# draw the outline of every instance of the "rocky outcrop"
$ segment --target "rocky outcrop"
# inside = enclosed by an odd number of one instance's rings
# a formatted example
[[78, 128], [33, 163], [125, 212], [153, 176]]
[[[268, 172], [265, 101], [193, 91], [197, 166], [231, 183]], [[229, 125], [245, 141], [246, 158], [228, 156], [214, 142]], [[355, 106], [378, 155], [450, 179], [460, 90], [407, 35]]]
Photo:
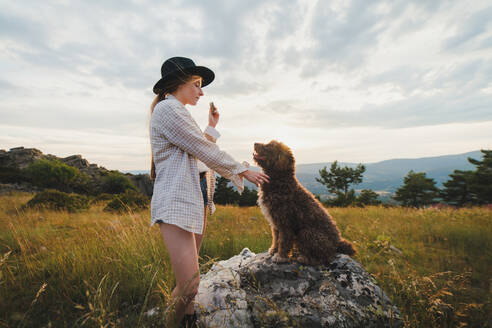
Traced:
[[[33, 162], [40, 159], [58, 160], [70, 166], [75, 167], [81, 172], [87, 175], [92, 180], [91, 188], [92, 190], [97, 189], [100, 185], [104, 176], [108, 174], [109, 170], [96, 164], [92, 164], [90, 163], [80, 155], [73, 155], [66, 157], [60, 157], [50, 154], [45, 155], [40, 150], [33, 148], [15, 147], [17, 148], [12, 148], [8, 151], [0, 150], [0, 167], [13, 167], [21, 169], [25, 169]], [[148, 175], [144, 174], [134, 175], [127, 173], [126, 176], [132, 181], [139, 191], [147, 195], [152, 195], [153, 185]], [[24, 183], [22, 187], [22, 191], [37, 191], [37, 188], [30, 188]], [[5, 189], [20, 190], [19, 187], [11, 186], [4, 186], [1, 190]]]
[[0, 150], [0, 167], [13, 167], [21, 169], [27, 168], [30, 164], [39, 159], [58, 160], [70, 166], [76, 167], [78, 169], [82, 172], [92, 177], [104, 175], [109, 171], [105, 168], [96, 164], [91, 164], [80, 155], [73, 155], [66, 157], [60, 157], [50, 154], [43, 154], [40, 150], [33, 148], [15, 147], [17, 148], [12, 148], [8, 151]]
[[37, 149], [33, 148], [15, 147], [17, 148], [12, 148], [8, 151], [0, 150], [0, 167], [15, 167], [20, 169], [24, 169], [28, 167], [31, 163], [37, 160], [45, 157], [41, 151]]
[[202, 275], [198, 293], [196, 299], [196, 308], [201, 323], [207, 327], [403, 327], [399, 311], [367, 272], [363, 269], [361, 265], [349, 257], [341, 254], [328, 266], [308, 266], [297, 263], [289, 263], [279, 264], [272, 262], [269, 253], [254, 254], [246, 248], [239, 254], [226, 261], [221, 261], [215, 264], [208, 273]]

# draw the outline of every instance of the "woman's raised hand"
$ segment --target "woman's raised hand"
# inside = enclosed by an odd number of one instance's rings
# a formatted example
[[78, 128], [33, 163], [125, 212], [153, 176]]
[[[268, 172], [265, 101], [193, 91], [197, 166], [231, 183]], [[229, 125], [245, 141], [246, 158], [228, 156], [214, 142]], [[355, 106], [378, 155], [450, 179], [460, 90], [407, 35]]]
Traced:
[[245, 178], [249, 181], [257, 186], [269, 182], [269, 176], [261, 172], [257, 172], [249, 170], [247, 170], [243, 172], [238, 175]]
[[209, 117], [209, 125], [215, 128], [218, 123], [220, 114], [219, 113], [217, 108], [215, 107], [213, 102], [210, 102]]

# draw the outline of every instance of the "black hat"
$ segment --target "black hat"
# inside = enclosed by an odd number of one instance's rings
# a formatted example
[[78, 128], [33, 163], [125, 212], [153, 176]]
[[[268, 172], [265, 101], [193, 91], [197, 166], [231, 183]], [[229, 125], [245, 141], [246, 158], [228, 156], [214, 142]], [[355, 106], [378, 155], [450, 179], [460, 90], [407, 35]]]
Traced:
[[194, 62], [191, 59], [183, 57], [172, 57], [164, 62], [161, 68], [161, 72], [162, 78], [154, 85], [153, 90], [154, 94], [159, 94], [161, 90], [165, 90], [169, 83], [174, 81], [187, 75], [197, 75], [202, 77], [202, 87], [203, 87], [211, 83], [214, 79], [215, 75], [213, 71], [203, 66], [196, 66]]

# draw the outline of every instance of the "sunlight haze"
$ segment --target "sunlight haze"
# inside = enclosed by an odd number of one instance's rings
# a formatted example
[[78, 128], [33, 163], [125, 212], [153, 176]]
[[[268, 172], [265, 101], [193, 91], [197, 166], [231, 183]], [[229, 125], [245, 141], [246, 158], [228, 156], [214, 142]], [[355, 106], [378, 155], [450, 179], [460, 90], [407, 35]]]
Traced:
[[0, 149], [24, 146], [62, 157], [77, 154], [108, 169], [144, 170], [150, 167], [150, 145], [148, 136], [149, 106], [153, 99], [152, 87], [160, 77], [160, 66], [165, 59], [175, 56], [189, 57], [198, 65], [207, 66], [215, 72], [216, 77], [196, 106], [188, 108], [202, 129], [206, 127], [209, 101], [214, 101], [221, 115], [217, 130], [222, 134], [217, 144], [239, 161], [252, 161], [253, 143], [278, 139], [292, 148], [298, 164], [335, 161], [368, 163], [395, 158], [412, 158], [453, 154], [492, 148], [492, 5], [486, 1], [217, 1], [0, 1]]

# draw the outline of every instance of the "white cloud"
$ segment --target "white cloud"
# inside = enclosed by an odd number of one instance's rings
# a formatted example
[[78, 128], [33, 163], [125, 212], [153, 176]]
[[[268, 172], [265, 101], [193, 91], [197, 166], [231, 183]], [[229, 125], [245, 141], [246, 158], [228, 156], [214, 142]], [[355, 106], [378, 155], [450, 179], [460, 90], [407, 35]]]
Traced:
[[[3, 74], [0, 83], [0, 147], [34, 146], [57, 155], [79, 153], [93, 161], [112, 168], [139, 169], [148, 167], [149, 153], [147, 136], [148, 108], [153, 96], [151, 89], [160, 74], [162, 60], [177, 55], [192, 57], [197, 64], [208, 66], [216, 72], [216, 81], [204, 89], [206, 94], [197, 107], [189, 109], [202, 127], [206, 121], [208, 102], [213, 100], [221, 111], [221, 146], [239, 159], [249, 159], [253, 142], [279, 139], [294, 147], [300, 163], [329, 161], [334, 156], [343, 161], [371, 161], [397, 156], [403, 148], [407, 157], [468, 151], [489, 147], [492, 98], [492, 26], [488, 18], [492, 9], [487, 1], [462, 2], [416, 1], [290, 1], [158, 1], [24, 1], [0, 3], [0, 68]], [[443, 140], [428, 142], [423, 136], [430, 136], [438, 130]], [[457, 128], [463, 135], [454, 134]]]
[[86, 132], [73, 129], [66, 129], [61, 126], [58, 128], [41, 128], [0, 124], [0, 129], [3, 133], [0, 137], [0, 149], [7, 150], [14, 147], [23, 146], [27, 148], [36, 148], [40, 150], [45, 154], [52, 154], [61, 157], [69, 156], [75, 154], [80, 154], [90, 162], [95, 163], [108, 169], [145, 169], [149, 167], [150, 144], [147, 136], [138, 136], [121, 134], [116, 134], [111, 131], [92, 131]]

